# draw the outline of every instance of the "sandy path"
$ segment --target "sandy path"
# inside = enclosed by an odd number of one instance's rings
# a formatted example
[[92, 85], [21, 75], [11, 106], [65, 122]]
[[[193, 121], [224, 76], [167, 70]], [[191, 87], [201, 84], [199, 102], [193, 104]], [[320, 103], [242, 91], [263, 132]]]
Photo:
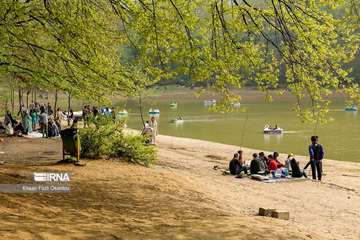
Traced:
[[[272, 184], [266, 184], [247, 179], [239, 179], [229, 176], [222, 176], [220, 171], [211, 170], [214, 165], [227, 166], [228, 159], [238, 147], [197, 140], [162, 136], [158, 136], [159, 164], [149, 168], [108, 160], [89, 161], [86, 167], [54, 164], [61, 158], [61, 144], [59, 140], [37, 139], [31, 140], [19, 138], [5, 139], [5, 143], [0, 144], [0, 150], [5, 152], [0, 157], [8, 162], [0, 167], [0, 183], [18, 183], [29, 182], [33, 171], [66, 171], [72, 174], [72, 191], [67, 194], [10, 194], [0, 193], [0, 239], [285, 239], [360, 239], [360, 212], [360, 164], [326, 161], [325, 168], [327, 175], [322, 183], [310, 181]], [[286, 221], [255, 216], [259, 207], [274, 207], [290, 211], [291, 221]], [[246, 159], [250, 159], [251, 149], [245, 149]]]
[[[322, 182], [306, 181], [269, 184], [258, 182], [248, 179], [239, 179], [229, 176], [222, 176], [219, 171], [211, 170], [214, 165], [226, 166], [233, 153], [239, 149], [233, 146], [197, 140], [164, 136], [159, 136], [158, 141], [160, 160], [159, 168], [165, 168], [179, 175], [188, 177], [201, 185], [204, 192], [213, 199], [220, 203], [222, 208], [229, 212], [237, 214], [241, 216], [246, 215], [250, 216], [255, 214], [260, 206], [266, 207], [277, 208], [289, 211], [291, 217], [290, 224], [294, 224], [310, 234], [316, 233], [323, 239], [360, 239], [360, 192], [360, 164], [353, 163], [324, 160], [324, 167], [326, 174]], [[254, 150], [244, 148], [245, 158], [249, 159]], [[307, 162], [307, 157], [298, 157], [301, 167]], [[206, 155], [215, 155], [215, 159]], [[285, 155], [281, 155], [281, 159], [285, 159]]]

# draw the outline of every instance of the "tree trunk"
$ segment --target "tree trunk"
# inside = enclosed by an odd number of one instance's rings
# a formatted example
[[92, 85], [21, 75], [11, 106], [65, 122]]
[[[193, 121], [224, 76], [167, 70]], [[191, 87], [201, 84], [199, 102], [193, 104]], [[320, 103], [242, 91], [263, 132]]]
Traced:
[[142, 96], [140, 91], [139, 94], [139, 109], [142, 122], [144, 128], [145, 124], [144, 119], [142, 111]]
[[26, 107], [28, 110], [29, 106], [29, 98], [30, 90], [27, 90], [26, 95]]
[[23, 101], [22, 98], [22, 90], [20, 89], [18, 89], [18, 94], [19, 108], [19, 113], [20, 113]]
[[71, 95], [72, 94], [68, 93], [68, 114], [67, 112], [68, 120], [68, 126], [70, 126], [70, 118], [69, 120], [71, 105]]
[[15, 108], [15, 103], [14, 96], [15, 94], [14, 89], [15, 88], [11, 87], [11, 110], [12, 114], [14, 114]]
[[55, 94], [54, 99], [55, 97], [54, 102], [54, 110], [55, 112], [57, 108], [58, 96], [58, 90], [55, 90]]

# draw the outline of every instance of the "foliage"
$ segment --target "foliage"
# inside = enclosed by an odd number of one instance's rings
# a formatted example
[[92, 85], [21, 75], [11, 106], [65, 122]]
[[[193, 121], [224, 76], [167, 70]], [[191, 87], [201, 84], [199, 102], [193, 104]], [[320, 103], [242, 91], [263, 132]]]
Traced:
[[[298, 98], [298, 102], [294, 109], [304, 121], [319, 122], [326, 120], [329, 102], [325, 98], [335, 90], [343, 91], [356, 101], [358, 92], [356, 83], [350, 76], [352, 69], [348, 68], [359, 48], [359, 16], [360, 2], [355, 0], [309, 0], [305, 1], [283, 0], [256, 1], [240, 0], [193, 0], [106, 0], [92, 1], [74, 0], [14, 1], [6, 0], [0, 2], [0, 72], [17, 74], [16, 83], [28, 85], [40, 85], [46, 88], [55, 88], [71, 92], [72, 95], [101, 100], [106, 96], [116, 92], [124, 95], [141, 95], [142, 90], [156, 83], [180, 76], [200, 85], [216, 89], [222, 96], [223, 107], [227, 110], [229, 103], [240, 100], [233, 90], [254, 82], [258, 85], [259, 89], [266, 92], [279, 86], [279, 74], [286, 75], [287, 89]], [[305, 98], [310, 98], [312, 104], [309, 108], [303, 104]]]
[[146, 144], [146, 139], [141, 136], [124, 135], [123, 130], [123, 122], [118, 122], [114, 123], [110, 117], [102, 117], [97, 123], [97, 127], [93, 127], [85, 128], [80, 130], [81, 146], [81, 156], [85, 158], [98, 158], [102, 157], [119, 158], [128, 161], [147, 166], [156, 162], [156, 151], [154, 147]]

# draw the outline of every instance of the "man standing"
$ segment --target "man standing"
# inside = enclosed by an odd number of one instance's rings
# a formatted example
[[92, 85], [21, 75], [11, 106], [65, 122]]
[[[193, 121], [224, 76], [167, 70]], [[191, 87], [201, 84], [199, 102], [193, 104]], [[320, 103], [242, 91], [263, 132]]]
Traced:
[[313, 179], [316, 179], [316, 175], [318, 179], [320, 181], [321, 181], [322, 173], [322, 160], [324, 156], [324, 153], [322, 145], [318, 143], [318, 136], [312, 136], [311, 139], [312, 144], [309, 147], [310, 162], [311, 166]]

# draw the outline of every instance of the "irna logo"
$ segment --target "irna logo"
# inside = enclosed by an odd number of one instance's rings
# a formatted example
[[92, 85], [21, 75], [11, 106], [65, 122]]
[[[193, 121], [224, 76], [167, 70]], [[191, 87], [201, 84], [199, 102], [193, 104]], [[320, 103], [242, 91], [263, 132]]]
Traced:
[[33, 175], [34, 181], [39, 182], [69, 182], [70, 180], [69, 174], [68, 173], [64, 173], [61, 172], [57, 173], [33, 173]]

